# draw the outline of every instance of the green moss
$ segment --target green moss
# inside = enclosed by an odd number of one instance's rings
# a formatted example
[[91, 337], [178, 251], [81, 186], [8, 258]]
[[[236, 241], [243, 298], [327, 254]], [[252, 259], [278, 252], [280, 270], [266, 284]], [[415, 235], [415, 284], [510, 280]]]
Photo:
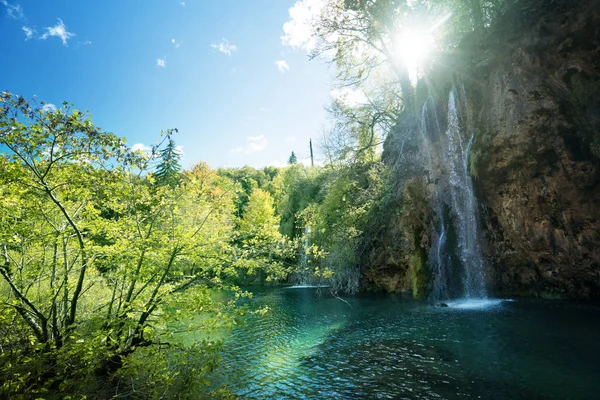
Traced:
[[478, 178], [478, 171], [477, 167], [479, 159], [479, 152], [471, 151], [468, 157], [468, 172], [472, 179], [477, 180]]
[[420, 300], [424, 299], [427, 293], [427, 275], [426, 270], [421, 252], [412, 255], [409, 258], [408, 280], [410, 282], [412, 294], [414, 298]]

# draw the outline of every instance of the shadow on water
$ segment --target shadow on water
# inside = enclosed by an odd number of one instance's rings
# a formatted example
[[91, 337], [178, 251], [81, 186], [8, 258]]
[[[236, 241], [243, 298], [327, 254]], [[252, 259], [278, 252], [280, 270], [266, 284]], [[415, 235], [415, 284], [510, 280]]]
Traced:
[[485, 308], [442, 308], [404, 300], [397, 296], [367, 295], [345, 299], [348, 304], [327, 294], [327, 290], [303, 289], [292, 290], [276, 289], [257, 294], [257, 303], [270, 306], [272, 311], [264, 317], [253, 316], [226, 341], [220, 373], [225, 378], [220, 382], [244, 398], [377, 398], [460, 399], [469, 398], [492, 399], [584, 399], [595, 398], [600, 388], [596, 378], [600, 375], [600, 368], [597, 362], [600, 351], [597, 334], [600, 323], [600, 307], [573, 303], [530, 300], [504, 302]]

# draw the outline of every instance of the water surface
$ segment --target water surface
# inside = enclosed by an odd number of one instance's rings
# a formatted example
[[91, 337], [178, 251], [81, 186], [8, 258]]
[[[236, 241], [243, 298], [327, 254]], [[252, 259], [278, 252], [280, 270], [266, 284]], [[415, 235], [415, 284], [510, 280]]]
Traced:
[[405, 300], [393, 295], [346, 297], [343, 301], [330, 295], [327, 289], [301, 288], [279, 288], [254, 292], [256, 304], [269, 306], [271, 310], [266, 316], [251, 316], [227, 338], [219, 373], [230, 390], [243, 398], [274, 398], [339, 399], [367, 398], [422, 399], [587, 399], [600, 398], [600, 307], [590, 304], [529, 299], [462, 306], [455, 304], [445, 308]]

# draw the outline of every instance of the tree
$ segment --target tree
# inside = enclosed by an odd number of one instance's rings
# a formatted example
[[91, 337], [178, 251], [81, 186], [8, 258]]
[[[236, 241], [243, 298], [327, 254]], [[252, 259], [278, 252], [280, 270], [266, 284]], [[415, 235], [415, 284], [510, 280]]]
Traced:
[[157, 150], [160, 160], [155, 173], [156, 183], [159, 185], [167, 185], [171, 187], [176, 187], [179, 183], [181, 178], [180, 174], [181, 168], [180, 162], [181, 152], [172, 138], [172, 134], [178, 130], [176, 129], [170, 129], [163, 133], [160, 133], [166, 135], [167, 144], [164, 149]]
[[288, 160], [288, 164], [291, 165], [297, 164], [297, 158], [293, 150]]
[[282, 264], [282, 260], [287, 257], [293, 252], [293, 248], [279, 232], [279, 219], [275, 214], [273, 199], [269, 193], [260, 189], [255, 189], [249, 197], [248, 204], [239, 225], [239, 233], [243, 252], [242, 257], [244, 261], [239, 264], [248, 269], [248, 273], [252, 274], [256, 271], [265, 271], [267, 275], [267, 281], [283, 279], [288, 275]]
[[[0, 322], [8, 323], [0, 352], [0, 394], [38, 396], [48, 390], [70, 393], [76, 385], [86, 386], [86, 378], [95, 374], [116, 376], [124, 365], [129, 369], [139, 348], [156, 346], [169, 336], [169, 326], [181, 318], [202, 314], [202, 324], [228, 324], [236, 301], [215, 301], [208, 288], [221, 287], [221, 281], [213, 279], [226, 267], [234, 267], [233, 236], [234, 218], [233, 198], [217, 186], [222, 182], [197, 170], [177, 186], [154, 184], [147, 157], [129, 150], [121, 139], [94, 126], [88, 116], [66, 104], [56, 111], [46, 111], [40, 106], [5, 92], [0, 95], [0, 144], [8, 149], [0, 158]], [[177, 164], [172, 142], [170, 154], [165, 153], [165, 171], [175, 172]]]

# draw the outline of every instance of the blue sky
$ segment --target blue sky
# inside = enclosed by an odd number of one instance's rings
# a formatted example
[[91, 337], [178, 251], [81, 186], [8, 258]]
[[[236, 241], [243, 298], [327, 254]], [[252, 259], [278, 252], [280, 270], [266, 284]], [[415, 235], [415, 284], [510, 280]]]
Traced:
[[[328, 119], [324, 107], [330, 102], [332, 72], [323, 60], [308, 61], [305, 51], [292, 45], [303, 40], [301, 28], [288, 33], [287, 45], [282, 44], [283, 24], [290, 20], [289, 10], [295, 5], [295, 0], [222, 0], [209, 2], [204, 0], [118, 1], [66, 1], [0, 0], [0, 88], [30, 98], [34, 95], [50, 103], [59, 104], [66, 100], [82, 110], [90, 110], [95, 124], [126, 139], [129, 145], [139, 144], [150, 145], [159, 139], [160, 129], [177, 128], [176, 143], [184, 147], [184, 167], [204, 160], [214, 167], [284, 165], [292, 150], [301, 158], [308, 158], [308, 140], [312, 137], [316, 148]], [[315, 0], [303, 0], [303, 7]]]

